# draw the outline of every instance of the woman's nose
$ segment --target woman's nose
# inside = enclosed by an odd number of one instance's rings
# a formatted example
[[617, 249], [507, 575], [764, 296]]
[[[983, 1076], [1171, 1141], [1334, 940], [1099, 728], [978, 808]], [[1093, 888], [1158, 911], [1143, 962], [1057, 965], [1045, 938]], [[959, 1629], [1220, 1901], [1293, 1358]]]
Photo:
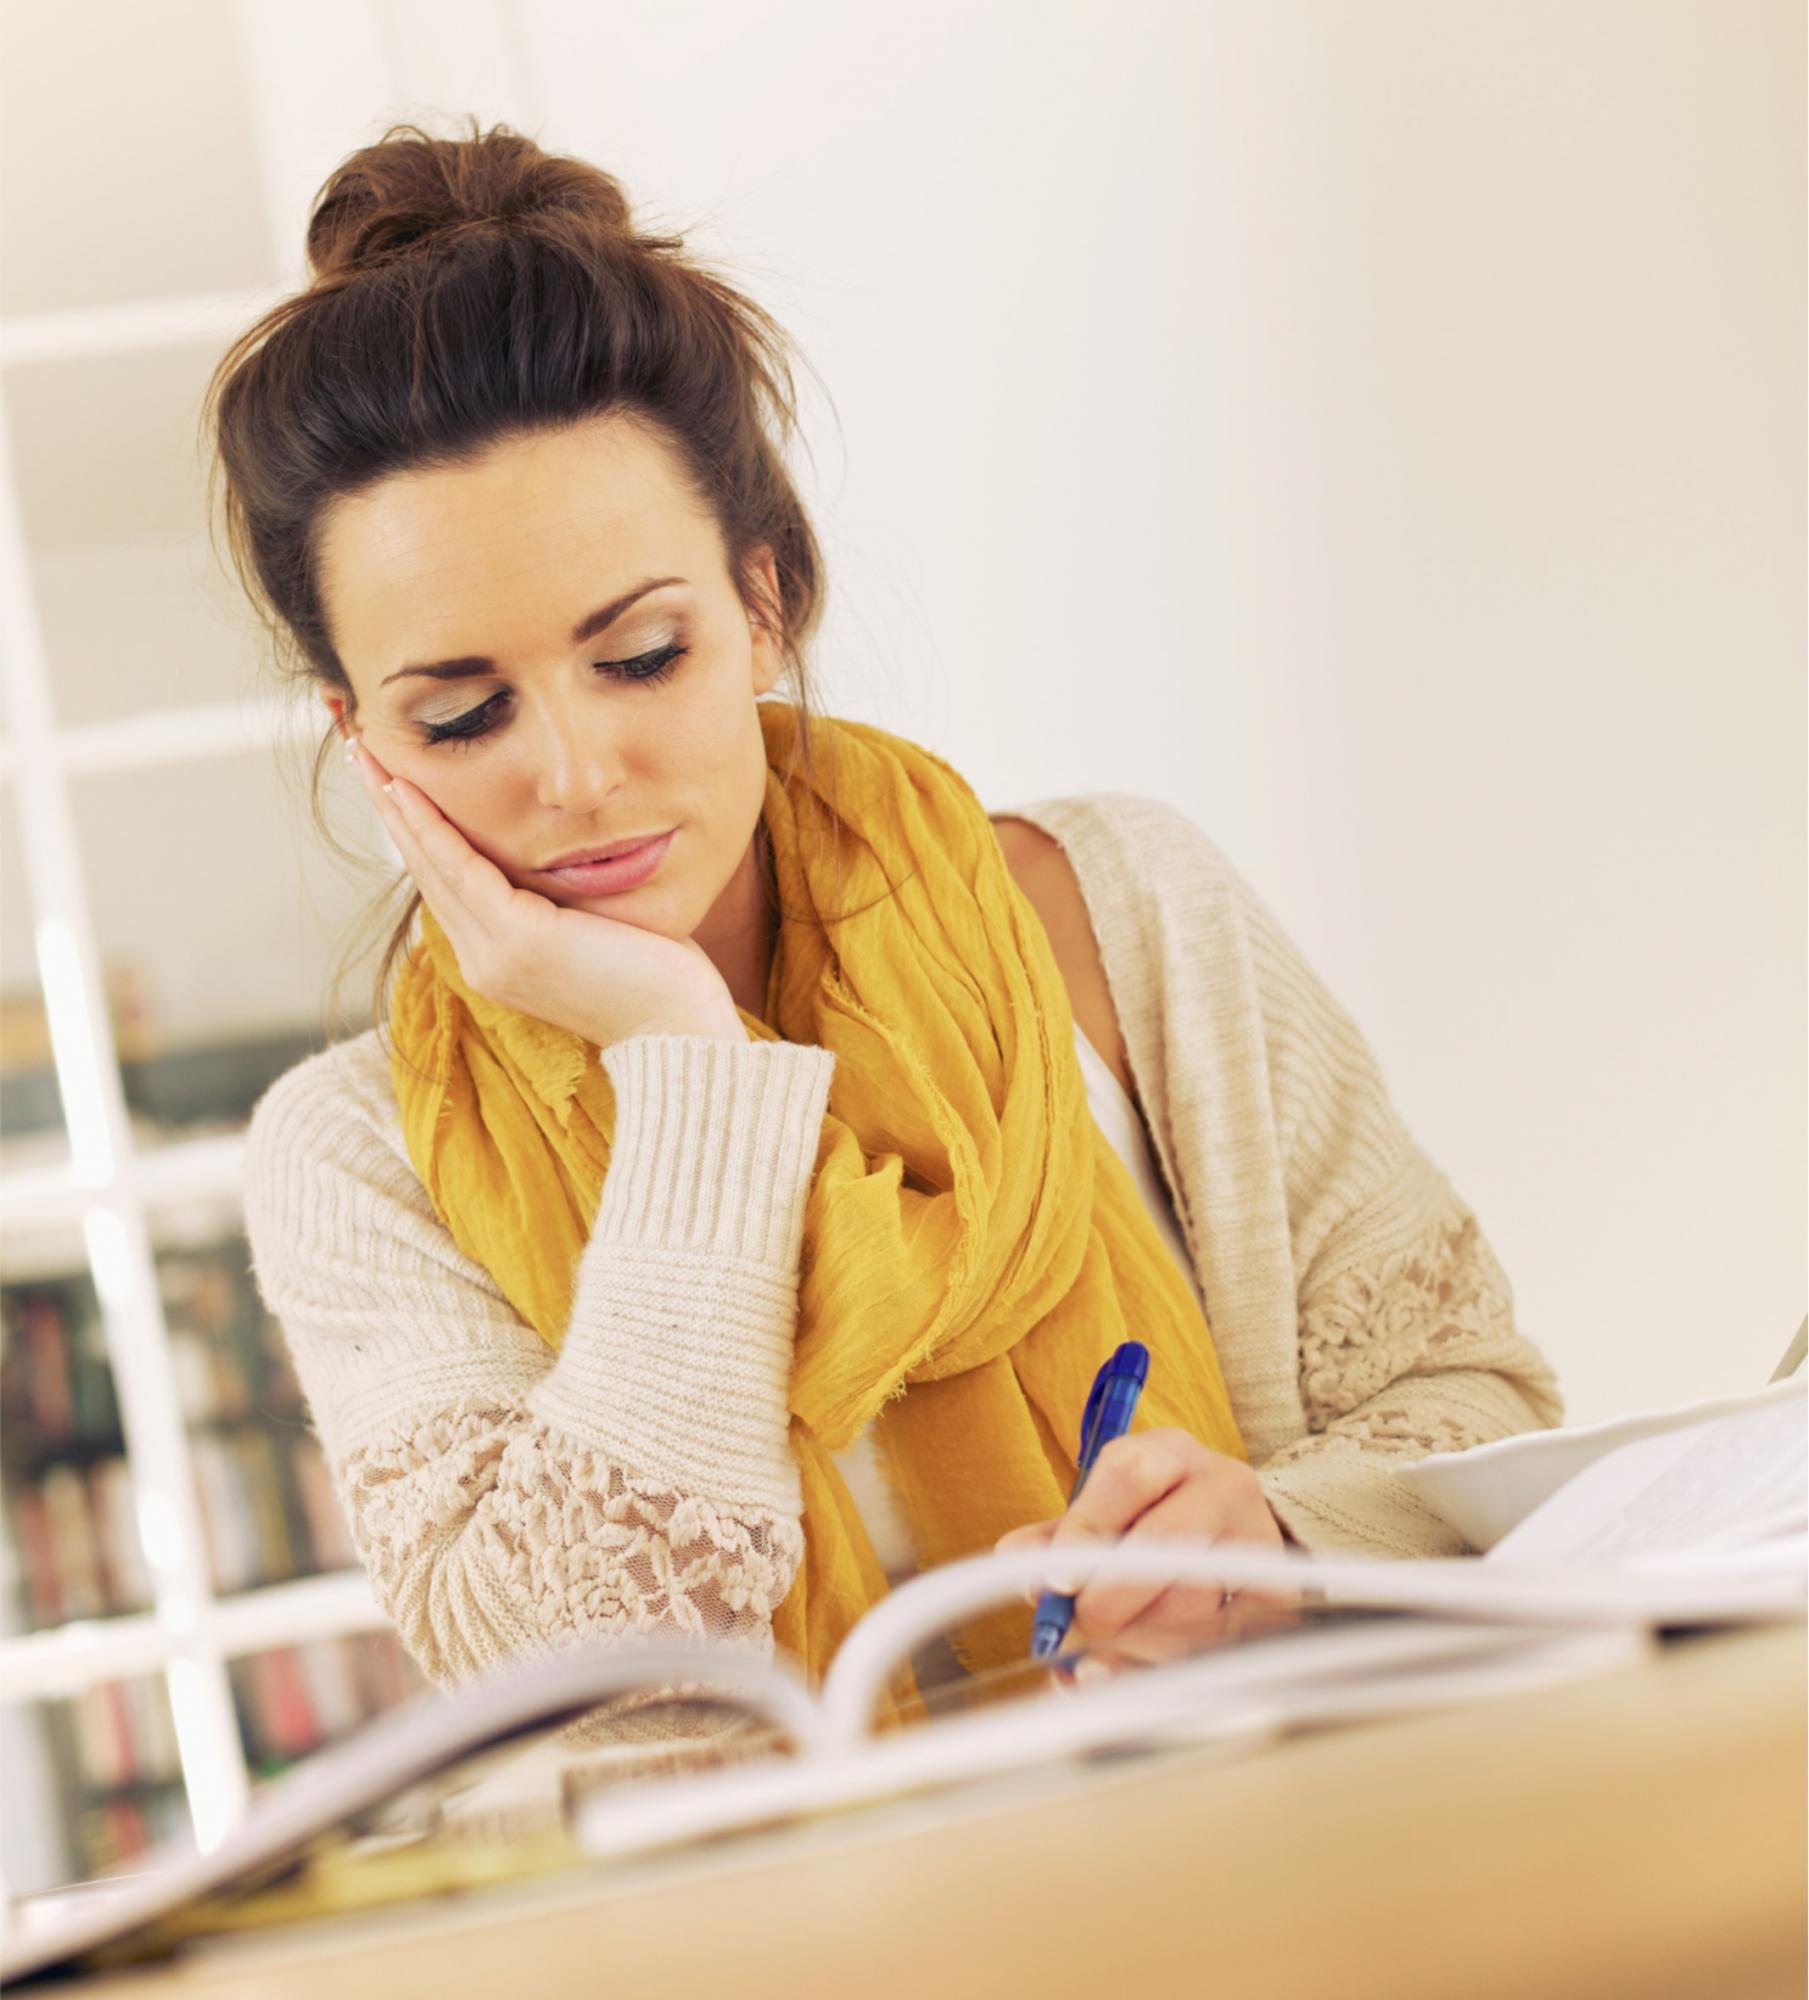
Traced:
[[608, 742], [595, 733], [556, 719], [548, 721], [539, 746], [536, 780], [538, 802], [549, 809], [582, 815], [593, 811], [620, 782], [619, 759]]

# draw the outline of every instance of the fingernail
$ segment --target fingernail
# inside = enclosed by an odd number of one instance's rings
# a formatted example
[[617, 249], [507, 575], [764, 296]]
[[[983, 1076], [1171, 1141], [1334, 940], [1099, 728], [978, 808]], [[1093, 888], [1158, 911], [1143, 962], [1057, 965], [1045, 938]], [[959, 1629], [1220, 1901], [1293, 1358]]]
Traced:
[[400, 796], [396, 791], [396, 781], [392, 776], [379, 783], [376, 764], [357, 739], [353, 739], [352, 756], [360, 776], [369, 792], [373, 794], [380, 792], [393, 798], [400, 804]]
[[1072, 1670], [1072, 1678], [1077, 1686], [1097, 1685], [1111, 1678], [1115, 1670], [1106, 1660], [1090, 1655], [1079, 1660]]

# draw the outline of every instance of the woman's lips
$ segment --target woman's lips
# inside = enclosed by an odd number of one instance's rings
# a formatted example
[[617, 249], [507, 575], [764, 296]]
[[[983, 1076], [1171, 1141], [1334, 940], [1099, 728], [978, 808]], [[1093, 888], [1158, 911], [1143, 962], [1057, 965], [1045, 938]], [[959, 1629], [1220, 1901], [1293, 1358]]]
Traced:
[[545, 880], [585, 895], [601, 895], [617, 893], [637, 887], [650, 878], [660, 865], [677, 829], [673, 829], [654, 840], [606, 860], [541, 871]]

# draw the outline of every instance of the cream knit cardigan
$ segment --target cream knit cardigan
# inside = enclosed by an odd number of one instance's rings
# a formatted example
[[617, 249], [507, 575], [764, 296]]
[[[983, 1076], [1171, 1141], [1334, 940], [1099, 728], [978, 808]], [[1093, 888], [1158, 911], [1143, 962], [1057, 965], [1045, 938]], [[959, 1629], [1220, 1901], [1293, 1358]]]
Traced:
[[[442, 1683], [585, 1634], [675, 1628], [763, 1651], [802, 1552], [799, 1484], [787, 1441], [787, 1393], [803, 1216], [836, 1056], [813, 1046], [653, 1034], [601, 1050], [617, 1098], [617, 1136], [561, 1351], [551, 1352], [440, 1223], [408, 1157], [376, 1029], [309, 1057], [273, 1083], [254, 1109], [247, 1144], [246, 1225], [259, 1289], [285, 1332], [355, 1540], [376, 1592], [423, 1671]], [[1562, 1408], [1551, 1369], [1516, 1329], [1511, 1289], [1468, 1206], [1403, 1128], [1365, 1039], [1218, 848], [1177, 808], [1151, 796], [1091, 793], [1009, 808], [1059, 840], [1071, 861], [1098, 940], [1140, 1104], [1195, 1267], [1237, 1420], [1274, 1511], [1308, 1548], [1401, 1555], [1460, 1553], [1465, 1545], [1393, 1477], [1398, 1462], [1557, 1422]]]

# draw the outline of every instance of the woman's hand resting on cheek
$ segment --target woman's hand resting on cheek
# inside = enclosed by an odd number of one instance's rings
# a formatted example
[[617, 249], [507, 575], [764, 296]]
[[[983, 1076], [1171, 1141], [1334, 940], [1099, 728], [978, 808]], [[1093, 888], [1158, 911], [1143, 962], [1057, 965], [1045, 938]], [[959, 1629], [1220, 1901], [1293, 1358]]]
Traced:
[[[994, 1545], [1002, 1552], [1124, 1539], [1136, 1547], [1171, 1536], [1249, 1543], [1280, 1550], [1287, 1540], [1248, 1464], [1212, 1450], [1181, 1428], [1159, 1428], [1130, 1434], [1104, 1445], [1075, 1502], [1062, 1517], [1014, 1530]], [[1240, 1590], [1230, 1597], [1212, 1585], [1101, 1579], [1086, 1582], [1077, 1594], [1067, 1649], [1085, 1649], [1082, 1679], [1108, 1668], [1168, 1661], [1255, 1628], [1293, 1621], [1299, 1600], [1291, 1594]], [[1054, 1587], [1073, 1581], [1053, 1570]]]
[[475, 991], [500, 1004], [575, 1032], [602, 1049], [641, 1033], [694, 1034], [733, 1040], [749, 1039], [726, 983], [706, 953], [691, 939], [676, 940], [593, 912], [575, 910], [511, 883], [500, 868], [476, 850], [420, 789], [397, 777], [386, 793], [390, 775], [354, 737], [352, 759], [411, 875], [452, 945], [462, 976]]

